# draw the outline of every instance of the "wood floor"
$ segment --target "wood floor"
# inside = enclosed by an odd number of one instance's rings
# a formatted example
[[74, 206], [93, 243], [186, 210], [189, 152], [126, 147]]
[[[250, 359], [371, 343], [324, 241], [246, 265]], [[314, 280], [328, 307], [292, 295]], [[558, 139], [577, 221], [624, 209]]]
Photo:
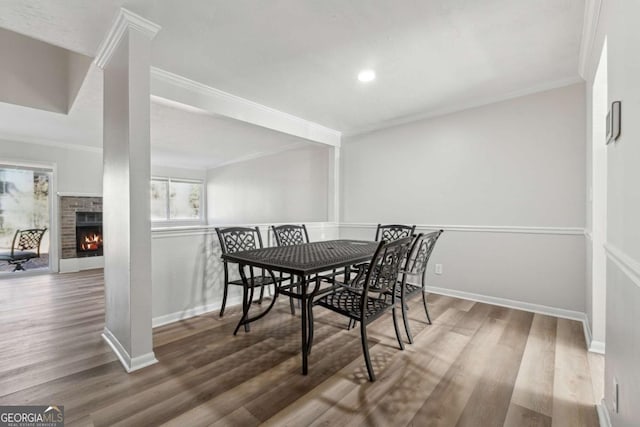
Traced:
[[154, 329], [154, 345], [158, 364], [127, 375], [100, 336], [104, 320], [102, 272], [98, 270], [75, 274], [36, 276], [0, 281], [0, 404], [59, 404], [65, 407], [66, 425], [197, 426], [203, 425], [251, 426], [263, 423], [274, 426], [359, 426], [598, 426], [591, 380], [581, 323], [431, 294], [430, 307], [434, 324], [428, 327], [418, 298], [409, 305], [415, 343], [401, 352], [397, 347], [390, 317], [384, 316], [368, 328], [371, 354], [378, 381], [369, 384], [362, 356], [358, 329], [346, 331], [344, 319], [322, 308], [316, 308], [316, 330], [308, 377], [300, 375], [300, 318], [291, 316], [284, 297], [269, 316], [252, 325], [252, 332], [231, 336], [240, 313], [231, 308], [222, 320], [214, 313]]

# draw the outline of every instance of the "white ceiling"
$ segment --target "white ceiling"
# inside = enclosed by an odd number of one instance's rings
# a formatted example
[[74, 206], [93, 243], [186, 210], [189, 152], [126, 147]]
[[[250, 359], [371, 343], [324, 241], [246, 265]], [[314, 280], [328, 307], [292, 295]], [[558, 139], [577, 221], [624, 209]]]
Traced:
[[[163, 26], [153, 43], [152, 65], [222, 90], [346, 133], [352, 133], [501, 98], [514, 94], [578, 81], [578, 60], [585, 0], [322, 0], [239, 1], [217, 0], [64, 0], [3, 0], [0, 4], [0, 26], [85, 54], [94, 55], [119, 6], [123, 6]], [[357, 72], [364, 68], [376, 69], [377, 80], [367, 85], [357, 81]]]
[[[300, 138], [224, 117], [211, 115], [193, 108], [154, 98], [151, 103], [151, 152], [153, 164], [189, 168], [209, 168], [249, 158], [293, 148], [309, 142]], [[77, 145], [83, 148], [100, 150], [102, 146], [102, 75], [98, 67], [92, 66], [71, 111], [65, 115], [0, 102], [0, 138], [63, 145]]]

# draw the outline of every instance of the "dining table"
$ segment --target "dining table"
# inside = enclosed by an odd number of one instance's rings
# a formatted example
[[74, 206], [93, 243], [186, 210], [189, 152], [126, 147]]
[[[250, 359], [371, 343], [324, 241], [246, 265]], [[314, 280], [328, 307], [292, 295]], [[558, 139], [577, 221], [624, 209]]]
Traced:
[[[334, 272], [344, 268], [347, 279], [351, 267], [371, 260], [380, 242], [344, 239], [338, 240], [320, 241], [295, 245], [270, 247], [225, 254], [221, 257], [229, 262], [238, 264], [239, 273], [244, 285], [243, 309], [242, 316], [234, 333], [243, 325], [247, 331], [249, 324], [265, 316], [271, 310], [279, 294], [300, 300], [301, 310], [301, 337], [302, 375], [308, 375], [308, 359], [313, 337], [313, 320], [312, 311], [313, 299], [320, 290], [322, 281], [334, 282], [331, 275], [328, 279], [323, 279], [323, 273]], [[250, 318], [249, 313], [252, 301], [253, 290], [249, 285], [249, 278], [245, 270], [246, 266], [264, 269], [272, 276], [275, 289], [271, 304], [259, 314]], [[292, 280], [287, 286], [281, 278], [283, 274], [290, 275]], [[248, 268], [251, 275], [252, 268]]]

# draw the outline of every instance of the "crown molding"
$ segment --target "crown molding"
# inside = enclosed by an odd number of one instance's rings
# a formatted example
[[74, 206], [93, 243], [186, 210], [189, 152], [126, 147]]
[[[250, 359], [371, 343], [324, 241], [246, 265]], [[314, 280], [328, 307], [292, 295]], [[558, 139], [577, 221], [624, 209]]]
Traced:
[[591, 75], [589, 68], [589, 63], [591, 59], [599, 23], [602, 6], [602, 0], [586, 0], [584, 15], [579, 57], [579, 75], [585, 80], [589, 80]]
[[81, 151], [97, 153], [102, 153], [102, 147], [89, 146], [60, 141], [57, 140], [44, 138], [0, 133], [0, 140], [4, 140], [10, 142], [31, 144], [55, 148], [67, 149], [68, 150]]
[[156, 67], [151, 67], [152, 92], [155, 98], [184, 105], [188, 108], [195, 108], [202, 111], [224, 116], [296, 136], [312, 141], [334, 146], [340, 146], [342, 134], [341, 132], [238, 96], [223, 91]]
[[124, 8], [120, 8], [109, 31], [99, 47], [95, 60], [96, 65], [102, 69], [107, 65], [115, 50], [118, 46], [127, 29], [136, 30], [149, 38], [153, 39], [161, 27], [151, 21]]
[[434, 118], [489, 105], [521, 97], [564, 87], [585, 82], [580, 76], [575, 76], [542, 84], [524, 89], [514, 91], [501, 95], [477, 98], [471, 101], [451, 105], [443, 108], [396, 118], [380, 122], [377, 124], [343, 132], [343, 136], [350, 137], [357, 136], [401, 125], [405, 124]]

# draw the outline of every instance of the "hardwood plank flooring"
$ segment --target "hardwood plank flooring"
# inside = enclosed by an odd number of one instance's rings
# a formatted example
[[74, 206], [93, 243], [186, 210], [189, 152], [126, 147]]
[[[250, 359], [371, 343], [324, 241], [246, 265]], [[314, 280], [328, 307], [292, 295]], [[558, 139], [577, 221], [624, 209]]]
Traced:
[[100, 335], [104, 324], [104, 299], [102, 270], [70, 274], [33, 276], [0, 280], [0, 404], [64, 404], [67, 426], [190, 426], [353, 426], [598, 426], [589, 360], [580, 323], [562, 319], [431, 294], [430, 309], [434, 325], [427, 325], [419, 297], [409, 303], [409, 314], [415, 343], [399, 351], [389, 313], [369, 326], [369, 346], [378, 381], [371, 383], [367, 381], [358, 328], [347, 332], [345, 319], [319, 307], [315, 309], [316, 329], [308, 376], [300, 375], [300, 319], [289, 314], [288, 302], [283, 298], [269, 315], [253, 325], [250, 333], [231, 336], [239, 316], [239, 308], [230, 308], [222, 319], [211, 313], [154, 329], [154, 349], [160, 363], [127, 375]]

